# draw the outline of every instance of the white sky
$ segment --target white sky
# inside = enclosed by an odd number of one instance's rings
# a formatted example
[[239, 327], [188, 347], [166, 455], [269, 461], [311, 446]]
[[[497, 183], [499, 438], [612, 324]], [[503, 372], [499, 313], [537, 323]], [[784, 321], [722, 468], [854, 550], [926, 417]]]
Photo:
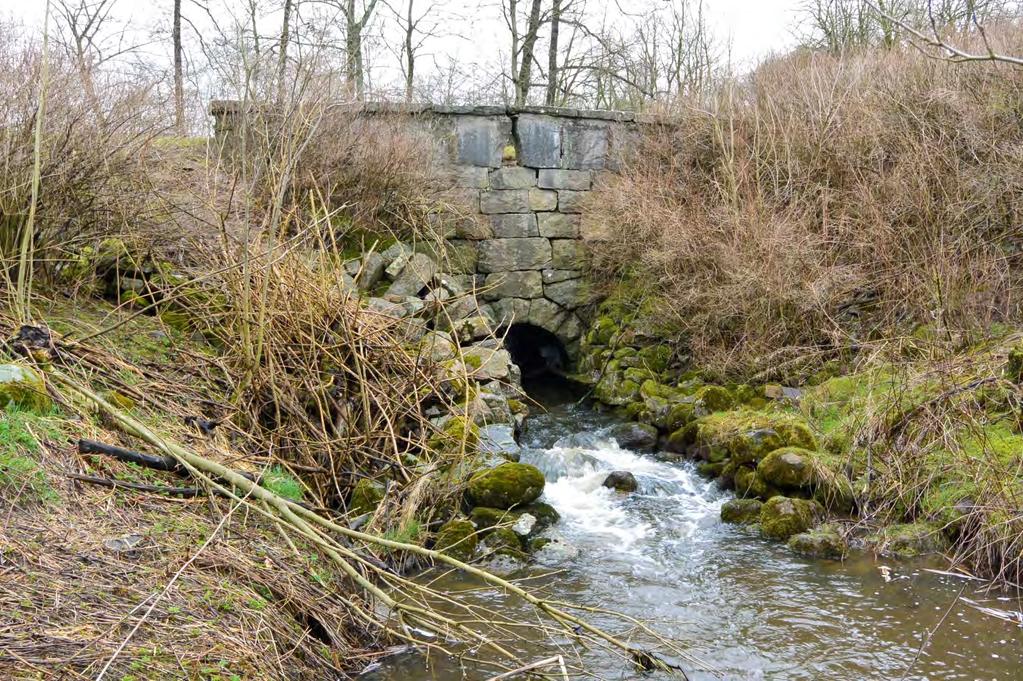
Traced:
[[[730, 44], [732, 66], [740, 71], [747, 70], [769, 54], [784, 51], [795, 43], [793, 33], [797, 19], [796, 11], [803, 0], [704, 0], [704, 7], [710, 26], [719, 42]], [[470, 30], [474, 40], [454, 38], [439, 38], [429, 45], [429, 52], [455, 54], [461, 57], [475, 55], [475, 61], [485, 61], [499, 50], [507, 53], [505, 30], [496, 13], [488, 16], [483, 12], [464, 9], [479, 5], [479, 0], [434, 0], [438, 7], [456, 11], [474, 25]], [[144, 30], [161, 23], [165, 29], [169, 23], [171, 0], [116, 0], [118, 16], [130, 17], [133, 25]], [[41, 28], [46, 0], [0, 0], [0, 16], [16, 18], [31, 30]], [[391, 15], [380, 3], [375, 21], [391, 21]], [[619, 6], [627, 12], [636, 0], [617, 0]], [[228, 0], [207, 0], [211, 8], [223, 7]], [[272, 6], [282, 4], [280, 0], [263, 0], [261, 4]], [[387, 62], [389, 55], [377, 54], [377, 60]], [[185, 0], [185, 14], [189, 13], [190, 0]], [[588, 0], [591, 6], [600, 4], [603, 0]], [[391, 64], [377, 64], [386, 72]], [[667, 6], [674, 0], [657, 0]]]

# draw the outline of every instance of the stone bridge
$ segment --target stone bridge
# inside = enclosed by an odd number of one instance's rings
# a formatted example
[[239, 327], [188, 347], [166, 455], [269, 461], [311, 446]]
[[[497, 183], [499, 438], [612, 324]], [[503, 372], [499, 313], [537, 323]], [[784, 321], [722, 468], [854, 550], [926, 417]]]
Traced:
[[[511, 329], [510, 346], [523, 325], [552, 334], [561, 342], [568, 359], [574, 359], [594, 299], [586, 280], [586, 241], [599, 238], [606, 228], [589, 209], [587, 197], [598, 188], [603, 174], [615, 170], [620, 154], [633, 144], [642, 115], [625, 112], [576, 110], [568, 108], [475, 106], [466, 107], [371, 104], [338, 107], [344, 114], [369, 117], [400, 116], [411, 126], [427, 131], [436, 140], [447, 185], [440, 189], [457, 199], [456, 205], [467, 206], [469, 214], [439, 221], [444, 227], [456, 274], [469, 275], [480, 296], [489, 306], [499, 327]], [[231, 137], [237, 105], [231, 102], [214, 102], [210, 109], [216, 120], [217, 137], [223, 142]], [[537, 342], [524, 336], [521, 342]]]

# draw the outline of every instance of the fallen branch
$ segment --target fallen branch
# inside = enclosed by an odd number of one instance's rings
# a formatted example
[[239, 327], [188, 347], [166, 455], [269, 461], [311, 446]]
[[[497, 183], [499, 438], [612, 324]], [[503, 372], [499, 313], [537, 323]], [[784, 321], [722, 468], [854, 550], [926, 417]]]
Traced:
[[[415, 629], [449, 631], [488, 647], [514, 661], [515, 655], [487, 636], [452, 618], [409, 601], [399, 601], [364, 574], [363, 570], [386, 582], [392, 575], [331, 535], [336, 535], [368, 545], [415, 554], [437, 563], [447, 564], [522, 598], [557, 624], [562, 633], [582, 642], [586, 635], [625, 654], [638, 666], [648, 668], [652, 660], [660, 660], [654, 654], [639, 650], [606, 631], [536, 596], [513, 582], [434, 550], [353, 530], [275, 494], [228, 467], [203, 457], [158, 435], [133, 417], [114, 407], [87, 387], [79, 384], [57, 370], [50, 370], [54, 382], [70, 392], [92, 403], [116, 421], [128, 432], [147, 442], [165, 455], [177, 461], [198, 480], [203, 480], [211, 489], [217, 489], [287, 530], [314, 544], [372, 600], [376, 600], [385, 612], [397, 615], [398, 627], [392, 627], [375, 614], [382, 610], [372, 605], [363, 606], [350, 599], [346, 600], [357, 616], [392, 635], [415, 644], [440, 648], [440, 645], [421, 640]], [[676, 654], [703, 669], [710, 668], [643, 624], [638, 628], [672, 650]], [[400, 579], [403, 587], [428, 592], [426, 588]], [[230, 490], [218, 481], [222, 481], [240, 493]], [[398, 595], [409, 595], [399, 588]]]
[[[134, 491], [186, 498], [193, 498], [210, 494], [206, 489], [197, 487], [160, 486], [135, 483], [94, 476], [73, 473], [69, 473], [65, 476], [77, 481], [110, 488], [125, 489]], [[220, 496], [228, 496], [219, 493], [214, 490]]]

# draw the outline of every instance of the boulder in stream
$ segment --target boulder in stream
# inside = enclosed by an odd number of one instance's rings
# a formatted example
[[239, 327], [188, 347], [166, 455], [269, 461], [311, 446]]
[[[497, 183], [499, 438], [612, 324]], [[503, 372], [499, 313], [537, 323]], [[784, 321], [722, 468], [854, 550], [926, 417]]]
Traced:
[[507, 462], [490, 469], [482, 471], [471, 478], [468, 484], [468, 493], [475, 506], [485, 506], [500, 509], [507, 509], [531, 503], [537, 500], [542, 493], [545, 485], [545, 480], [541, 471], [534, 466], [522, 463]]
[[612, 428], [611, 435], [622, 448], [638, 451], [650, 451], [655, 447], [658, 439], [658, 431], [653, 425], [640, 423], [624, 423]]
[[768, 537], [784, 541], [797, 534], [805, 532], [815, 525], [824, 515], [824, 508], [816, 501], [777, 496], [767, 501], [762, 508], [760, 516], [762, 531]]
[[760, 522], [760, 514], [763, 506], [762, 502], [756, 499], [732, 499], [722, 505], [720, 513], [721, 520], [726, 523], [746, 525], [752, 525]]
[[635, 477], [631, 472], [623, 471], [612, 471], [605, 479], [602, 484], [605, 487], [613, 489], [619, 492], [626, 492], [624, 493], [635, 492], [638, 488], [638, 482]]
[[815, 558], [822, 558], [841, 559], [846, 553], [848, 549], [847, 543], [840, 532], [834, 527], [830, 525], [824, 525], [790, 537], [788, 547], [798, 554]]
[[467, 519], [452, 519], [440, 527], [435, 543], [434, 548], [438, 551], [464, 562], [470, 559], [474, 554], [478, 544], [478, 538], [475, 525]]

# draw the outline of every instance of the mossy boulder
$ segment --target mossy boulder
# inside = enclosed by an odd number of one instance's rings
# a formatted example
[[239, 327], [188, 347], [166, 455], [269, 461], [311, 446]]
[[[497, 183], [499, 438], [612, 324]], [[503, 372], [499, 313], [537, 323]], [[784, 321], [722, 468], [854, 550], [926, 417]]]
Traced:
[[52, 409], [52, 402], [46, 390], [46, 386], [41, 374], [33, 368], [23, 364], [10, 363], [0, 365], [0, 409], [5, 410], [15, 408], [40, 413], [46, 413]]
[[660, 344], [645, 347], [640, 349], [637, 354], [646, 368], [658, 374], [663, 372], [667, 369], [671, 356], [671, 350], [669, 346]]
[[708, 412], [726, 411], [732, 408], [735, 403], [734, 397], [729, 390], [721, 386], [711, 385], [700, 387], [693, 396], [698, 403]]
[[755, 469], [744, 466], [738, 466], [734, 475], [734, 488], [737, 494], [746, 498], [756, 498], [765, 501], [773, 497], [782, 495], [781, 491], [767, 483], [758, 473]]
[[1023, 384], [1023, 345], [1020, 345], [1009, 351], [1005, 371], [1005, 375], [1006, 379], [1018, 384]]
[[782, 438], [773, 428], [759, 428], [754, 430], [738, 433], [729, 440], [729, 448], [734, 459], [741, 463], [755, 464], [767, 456], [770, 452], [782, 447]]
[[930, 523], [919, 522], [915, 523], [892, 525], [868, 537], [867, 544], [872, 546], [880, 553], [898, 558], [911, 558], [919, 555], [944, 552], [948, 547], [948, 543], [940, 526]]
[[656, 446], [658, 435], [657, 429], [651, 425], [642, 423], [624, 423], [616, 426], [612, 429], [610, 434], [621, 447], [637, 451], [650, 451]]
[[497, 526], [510, 526], [515, 524], [523, 514], [530, 514], [537, 520], [527, 536], [535, 536], [556, 523], [560, 518], [558, 512], [549, 504], [538, 501], [512, 510], [500, 509], [480, 506], [473, 508], [469, 514], [470, 518], [484, 535], [491, 529]]
[[522, 538], [518, 535], [509, 527], [498, 527], [487, 534], [483, 541], [483, 544], [486, 550], [494, 554], [506, 556], [522, 561], [529, 560], [525, 552]]
[[763, 505], [761, 501], [754, 499], [732, 499], [722, 505], [720, 513], [721, 520], [726, 523], [747, 525], [751, 525], [760, 522], [760, 516]]
[[453, 519], [443, 524], [438, 532], [434, 547], [438, 551], [464, 562], [470, 560], [478, 546], [478, 538], [474, 524], [468, 519]]
[[788, 491], [810, 488], [815, 478], [815, 464], [813, 452], [797, 447], [785, 447], [773, 450], [757, 464], [757, 473], [769, 484]]
[[531, 465], [522, 463], [508, 462], [474, 475], [468, 483], [468, 494], [474, 506], [483, 506], [501, 509], [507, 509], [532, 503], [538, 499], [543, 492], [545, 481], [542, 471]]
[[824, 510], [819, 503], [813, 500], [807, 500], [779, 496], [769, 499], [763, 506], [760, 517], [762, 530], [765, 536], [784, 541], [797, 534], [805, 532], [814, 526], [824, 516]]
[[590, 345], [608, 345], [619, 329], [617, 324], [610, 316], [602, 316], [595, 321], [586, 339]]
[[788, 547], [798, 554], [809, 557], [818, 558], [842, 559], [848, 551], [847, 543], [840, 532], [833, 525], [823, 525], [805, 532], [794, 535], [788, 541]]
[[374, 512], [384, 496], [385, 490], [382, 484], [368, 478], [363, 478], [357, 482], [352, 491], [349, 506], [349, 510], [357, 515]]
[[739, 463], [756, 463], [774, 449], [786, 446], [800, 447], [811, 451], [817, 449], [816, 439], [804, 421], [796, 415], [783, 412], [760, 412], [747, 409], [710, 414], [695, 421], [692, 434], [695, 445], [702, 447], [723, 449]]

